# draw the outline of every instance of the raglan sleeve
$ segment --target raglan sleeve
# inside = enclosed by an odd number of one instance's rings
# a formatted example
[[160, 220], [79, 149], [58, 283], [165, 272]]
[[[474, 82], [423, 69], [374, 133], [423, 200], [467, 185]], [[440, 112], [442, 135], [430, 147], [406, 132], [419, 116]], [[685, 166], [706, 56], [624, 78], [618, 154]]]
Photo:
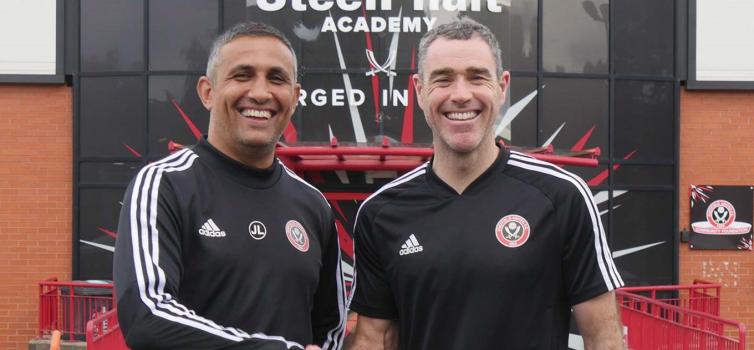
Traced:
[[314, 298], [314, 304], [311, 312], [313, 341], [315, 345], [320, 345], [323, 350], [336, 350], [341, 348], [345, 329], [346, 315], [345, 305], [346, 301], [345, 287], [342, 272], [340, 243], [336, 224], [331, 211], [328, 207], [327, 218], [324, 224], [323, 233], [322, 266], [320, 271], [319, 282]]
[[181, 256], [180, 212], [175, 190], [159, 173], [159, 167], [147, 166], [138, 173], [125, 192], [118, 228], [113, 267], [113, 273], [119, 322], [126, 342], [131, 349], [217, 349], [228, 347], [235, 349], [278, 349], [301, 348], [296, 344], [254, 338], [240, 329], [221, 326], [209, 319], [203, 317], [181, 303], [176, 297], [180, 284], [183, 267]]
[[374, 318], [387, 319], [397, 319], [397, 312], [394, 302], [394, 297], [387, 280], [382, 262], [379, 255], [378, 244], [375, 234], [372, 230], [372, 223], [374, 219], [372, 202], [364, 202], [358, 211], [353, 232], [354, 240], [354, 279], [352, 299], [349, 304], [351, 309], [359, 314]]
[[559, 207], [560, 217], [565, 223], [563, 257], [563, 273], [567, 293], [571, 306], [623, 286], [623, 282], [612, 258], [612, 253], [607, 242], [599, 211], [589, 188], [581, 179], [577, 179], [577, 186], [570, 187], [563, 199], [563, 203]]

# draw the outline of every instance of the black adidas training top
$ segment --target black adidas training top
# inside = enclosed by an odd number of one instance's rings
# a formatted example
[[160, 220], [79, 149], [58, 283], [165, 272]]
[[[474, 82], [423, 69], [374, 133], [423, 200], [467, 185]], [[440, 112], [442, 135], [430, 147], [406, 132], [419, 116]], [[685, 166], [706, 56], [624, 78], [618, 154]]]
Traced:
[[375, 318], [397, 319], [399, 326], [399, 347], [404, 350], [473, 349], [567, 349], [570, 307], [624, 285], [611, 258], [597, 208], [587, 185], [578, 177], [552, 165], [519, 153], [502, 150], [497, 160], [460, 195], [433, 173], [430, 164], [425, 164], [384, 186], [363, 203], [357, 215], [355, 229], [355, 290], [350, 308], [360, 314]]
[[126, 341], [132, 349], [297, 349], [313, 342], [327, 349], [340, 349], [345, 322], [344, 296], [338, 239], [331, 211], [323, 195], [277, 161], [270, 169], [253, 169], [226, 157], [203, 139], [192, 149], [185, 149], [143, 168], [131, 183], [126, 192], [120, 217], [114, 262], [114, 273], [119, 319]]

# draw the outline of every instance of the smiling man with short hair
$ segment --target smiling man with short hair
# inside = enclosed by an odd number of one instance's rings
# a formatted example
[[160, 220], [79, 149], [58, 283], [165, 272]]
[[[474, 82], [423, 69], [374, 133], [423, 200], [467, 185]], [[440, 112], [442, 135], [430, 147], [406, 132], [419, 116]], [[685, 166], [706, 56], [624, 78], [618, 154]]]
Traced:
[[345, 322], [345, 303], [338, 238], [332, 213], [323, 195], [275, 159], [275, 146], [295, 110], [300, 90], [297, 80], [295, 55], [288, 40], [277, 30], [267, 25], [249, 22], [236, 25], [216, 39], [211, 52], [206, 75], [198, 79], [197, 90], [201, 101], [211, 114], [208, 135], [191, 148], [184, 149], [144, 167], [132, 181], [126, 192], [121, 213], [114, 262], [114, 275], [120, 323], [127, 343], [132, 349], [304, 349], [308, 349], [340, 349]]
[[434, 158], [386, 185], [363, 202], [357, 214], [354, 232], [355, 252], [355, 290], [349, 307], [360, 316], [347, 348], [362, 350], [400, 349], [405, 350], [474, 349], [567, 349], [571, 307], [588, 349], [623, 349], [621, 332], [613, 290], [623, 285], [607, 246], [603, 228], [589, 188], [580, 178], [551, 164], [497, 146], [492, 129], [502, 107], [511, 76], [503, 70], [499, 46], [489, 29], [469, 19], [436, 26], [423, 37], [419, 46], [418, 74], [413, 77], [419, 104], [433, 133]]

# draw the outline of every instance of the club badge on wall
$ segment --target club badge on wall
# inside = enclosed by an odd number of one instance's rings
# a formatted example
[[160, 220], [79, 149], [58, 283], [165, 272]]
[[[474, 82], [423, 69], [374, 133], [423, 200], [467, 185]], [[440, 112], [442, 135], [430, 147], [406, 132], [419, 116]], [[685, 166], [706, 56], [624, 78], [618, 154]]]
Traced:
[[754, 213], [754, 186], [732, 186], [690, 185], [690, 203], [691, 207], [690, 216], [691, 233], [689, 247], [694, 249], [752, 250], [752, 225]]

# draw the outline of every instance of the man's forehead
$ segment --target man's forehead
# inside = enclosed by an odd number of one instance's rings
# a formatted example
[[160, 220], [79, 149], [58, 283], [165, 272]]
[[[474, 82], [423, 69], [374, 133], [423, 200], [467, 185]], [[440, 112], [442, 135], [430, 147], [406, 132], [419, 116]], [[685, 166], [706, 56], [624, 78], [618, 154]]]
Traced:
[[427, 53], [422, 63], [425, 70], [429, 69], [433, 72], [443, 70], [486, 71], [494, 70], [495, 64], [495, 59], [489, 44], [476, 34], [468, 39], [453, 39], [441, 37], [432, 42], [427, 49]]
[[272, 51], [279, 51], [286, 54], [286, 56], [291, 56], [292, 54], [289, 48], [279, 39], [271, 36], [252, 36], [240, 36], [229, 41], [222, 46], [220, 50], [222, 52], [232, 50], [260, 50], [264, 49]]
[[428, 53], [434, 50], [437, 50], [438, 47], [468, 47], [470, 43], [477, 44], [482, 44], [487, 47], [491, 54], [492, 50], [493, 51], [490, 45], [481, 35], [477, 34], [472, 34], [469, 38], [465, 39], [459, 38], [451, 38], [443, 36], [439, 36], [428, 45], [427, 50]]
[[458, 55], [469, 56], [473, 55], [480, 57], [485, 56], [494, 59], [493, 51], [489, 44], [477, 34], [468, 39], [454, 39], [443, 37], [438, 38], [430, 43], [427, 48], [426, 55], [427, 57], [440, 55], [443, 56], [454, 56]]
[[[233, 39], [220, 48], [220, 64], [237, 66], [238, 65], [250, 66], [252, 62], [260, 62], [267, 59], [271, 59], [269, 65], [273, 67], [280, 67], [287, 71], [293, 71], [293, 54], [287, 46], [279, 39], [271, 36], [244, 36]], [[229, 61], [228, 58], [232, 58], [233, 62]]]

